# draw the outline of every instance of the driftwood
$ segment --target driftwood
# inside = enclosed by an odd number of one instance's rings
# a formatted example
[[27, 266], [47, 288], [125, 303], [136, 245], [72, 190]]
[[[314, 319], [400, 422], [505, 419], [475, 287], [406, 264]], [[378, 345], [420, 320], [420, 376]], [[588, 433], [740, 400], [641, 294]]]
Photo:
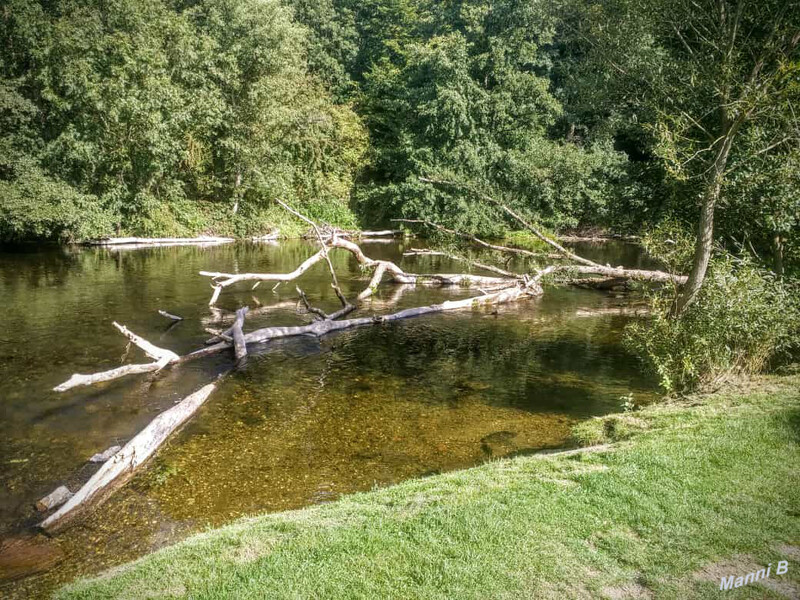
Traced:
[[287, 273], [247, 273], [237, 274], [218, 272], [201, 271], [200, 275], [212, 278], [214, 291], [208, 305], [213, 306], [224, 288], [242, 281], [268, 281], [285, 282], [297, 279], [316, 263], [326, 258], [328, 250], [337, 248], [349, 251], [363, 267], [377, 269], [382, 266], [381, 275], [388, 274], [393, 283], [433, 286], [445, 286], [449, 285], [464, 286], [476, 285], [483, 288], [495, 288], [508, 286], [509, 279], [468, 274], [422, 274], [408, 273], [391, 261], [375, 260], [366, 256], [358, 245], [348, 240], [333, 237], [323, 242], [325, 247], [307, 259], [294, 271]]
[[133, 343], [140, 348], [155, 361], [151, 363], [127, 365], [99, 373], [87, 375], [83, 374], [74, 374], [65, 382], [55, 387], [54, 391], [63, 392], [76, 387], [90, 385], [101, 382], [117, 379], [127, 375], [144, 373], [161, 370], [169, 363], [177, 361], [180, 357], [172, 351], [160, 348], [137, 335], [118, 323], [114, 322], [114, 326]]
[[[564, 267], [580, 274], [594, 274], [609, 277], [621, 277], [634, 280], [658, 282], [670, 282], [682, 284], [687, 280], [686, 276], [677, 275], [661, 271], [630, 269], [600, 264], [577, 255], [545, 235], [537, 228], [510, 208], [490, 196], [471, 190], [482, 198], [496, 205], [530, 231], [539, 239], [556, 250], [560, 256], [579, 264], [574, 266]], [[486, 247], [493, 246], [468, 234], [461, 233], [428, 221], [416, 220], [404, 220], [408, 222], [419, 222], [449, 233], [472, 240]], [[455, 186], [470, 189], [469, 187], [457, 182], [424, 178], [419, 178], [422, 182], [435, 184]], [[504, 252], [518, 252], [518, 249], [503, 248]], [[495, 245], [494, 249], [501, 249]]]
[[49, 533], [54, 533], [62, 529], [90, 504], [95, 505], [103, 499], [114, 489], [125, 483], [139, 466], [145, 462], [166, 439], [199, 409], [216, 387], [216, 383], [210, 383], [187, 397], [171, 408], [161, 413], [96, 472], [82, 488], [77, 492], [60, 508], [41, 523], [40, 527]]
[[260, 236], [255, 236], [250, 239], [254, 242], [274, 242], [279, 238], [280, 230], [276, 229], [267, 234]]
[[[526, 281], [514, 282], [511, 286], [492, 293], [486, 293], [461, 300], [449, 301], [434, 305], [410, 308], [386, 315], [378, 315], [337, 321], [331, 319], [319, 320], [311, 324], [299, 326], [271, 327], [262, 328], [245, 334], [246, 343], [262, 343], [278, 339], [309, 335], [320, 337], [335, 332], [347, 329], [372, 325], [378, 325], [440, 312], [476, 308], [512, 302], [523, 298], [541, 295], [543, 291], [539, 282], [544, 273]], [[219, 342], [211, 346], [196, 351], [182, 357], [181, 362], [206, 356], [229, 348], [230, 344], [226, 342]]]
[[213, 244], [232, 243], [236, 239], [227, 237], [202, 236], [194, 238], [144, 238], [136, 237], [108, 238], [85, 241], [84, 245], [95, 246], [159, 246], [207, 244]]
[[[160, 370], [169, 365], [176, 365], [234, 347], [237, 362], [246, 356], [248, 344], [259, 343], [296, 336], [322, 336], [347, 329], [388, 323], [446, 311], [473, 309], [510, 302], [542, 294], [541, 278], [558, 270], [612, 277], [629, 277], [660, 281], [678, 281], [677, 276], [664, 273], [613, 268], [584, 260], [578, 266], [554, 265], [527, 276], [469, 261], [475, 266], [492, 270], [500, 276], [491, 277], [461, 273], [453, 274], [410, 274], [391, 261], [368, 258], [357, 244], [342, 237], [335, 231], [325, 232], [315, 223], [282, 202], [278, 201], [286, 210], [312, 225], [320, 249], [289, 274], [255, 273], [236, 274], [200, 272], [213, 278], [214, 292], [209, 305], [214, 305], [222, 289], [241, 281], [267, 281], [284, 282], [298, 278], [317, 262], [325, 261], [330, 272], [332, 285], [342, 305], [341, 309], [331, 314], [312, 307], [302, 290], [297, 289], [300, 301], [318, 319], [311, 324], [282, 327], [267, 327], [246, 333], [243, 329], [247, 307], [237, 310], [233, 325], [224, 331], [215, 331], [209, 346], [182, 356], [156, 346], [115, 322], [115, 326], [125, 337], [144, 351], [154, 362], [141, 365], [128, 365], [93, 375], [76, 375], [56, 389], [60, 391], [73, 387], [112, 379], [129, 374]], [[110, 459], [106, 461], [89, 481], [57, 511], [40, 524], [48, 533], [58, 531], [93, 504], [101, 501], [126, 481], [159, 447], [176, 430], [200, 408], [217, 385], [212, 382], [159, 415]], [[461, 286], [476, 285], [481, 289], [481, 295], [398, 311], [391, 314], [342, 319], [375, 294], [385, 277], [398, 284]], [[352, 304], [343, 294], [328, 254], [332, 249], [341, 249], [351, 253], [363, 269], [372, 271], [369, 283]], [[414, 251], [416, 255], [434, 253], [430, 251]], [[556, 243], [560, 255], [567, 251]]]
[[63, 504], [69, 500], [73, 495], [67, 487], [62, 485], [52, 492], [38, 501], [37, 501], [35, 506], [38, 511], [45, 512]]
[[182, 317], [175, 315], [163, 310], [159, 309], [158, 312], [160, 315], [164, 317], [172, 320], [177, 322], [178, 321], [182, 321], [183, 319]]

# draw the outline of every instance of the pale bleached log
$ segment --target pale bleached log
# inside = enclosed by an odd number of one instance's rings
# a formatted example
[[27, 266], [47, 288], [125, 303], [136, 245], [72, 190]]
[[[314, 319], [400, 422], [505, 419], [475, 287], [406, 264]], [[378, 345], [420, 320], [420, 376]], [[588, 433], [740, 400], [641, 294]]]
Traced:
[[102, 372], [93, 374], [74, 374], [65, 382], [55, 387], [54, 391], [62, 392], [73, 388], [112, 380], [132, 374], [140, 374], [163, 369], [167, 365], [180, 359], [179, 355], [167, 349], [159, 348], [116, 322], [112, 322], [114, 326], [127, 338], [146, 353], [149, 357], [153, 358], [155, 362], [143, 364], [126, 365]]
[[146, 353], [150, 357], [159, 362], [171, 362], [176, 360], [180, 357], [175, 353], [169, 350], [157, 347], [143, 338], [137, 335], [119, 323], [113, 321], [113, 325], [127, 338]]
[[267, 234], [260, 236], [255, 236], [250, 239], [254, 242], [273, 242], [277, 240], [279, 236], [280, 230], [276, 229]]
[[214, 306], [223, 288], [238, 282], [251, 280], [262, 281], [289, 281], [299, 277], [320, 260], [327, 259], [327, 250], [338, 248], [349, 251], [363, 267], [376, 269], [382, 264], [381, 274], [388, 273], [394, 283], [411, 284], [431, 286], [445, 286], [449, 285], [466, 286], [474, 285], [484, 288], [495, 288], [508, 286], [511, 281], [505, 277], [491, 277], [469, 274], [423, 274], [407, 273], [393, 262], [372, 259], [366, 255], [356, 243], [335, 236], [323, 242], [326, 246], [305, 261], [296, 269], [289, 273], [248, 273], [238, 274], [218, 272], [201, 271], [200, 275], [214, 278], [214, 290], [209, 305]]
[[193, 238], [151, 238], [131, 237], [111, 238], [91, 240], [84, 242], [85, 245], [96, 246], [130, 246], [134, 245], [141, 246], [178, 245], [211, 244], [231, 243], [235, 241], [235, 238], [208, 236], [201, 236]]
[[375, 269], [372, 277], [367, 287], [359, 294], [357, 298], [359, 302], [363, 301], [372, 296], [376, 291], [381, 282], [386, 270], [386, 263], [380, 263]]
[[166, 318], [170, 319], [174, 321], [182, 321], [183, 319], [182, 317], [175, 315], [163, 310], [159, 309], [158, 312], [160, 315]]
[[90, 506], [95, 506], [104, 499], [114, 490], [126, 482], [134, 473], [158, 448], [166, 439], [200, 408], [216, 387], [216, 383], [211, 383], [188, 396], [174, 406], [160, 414], [132, 439], [114, 456], [102, 465], [98, 471], [56, 512], [41, 523], [40, 527], [49, 533], [55, 533], [63, 528]]
[[61, 505], [68, 501], [73, 495], [71, 491], [67, 487], [62, 485], [52, 492], [38, 501], [36, 503], [35, 507], [40, 512], [45, 512]]
[[[341, 320], [321, 320], [307, 325], [279, 327], [267, 327], [245, 334], [246, 343], [261, 343], [276, 339], [307, 335], [313, 335], [319, 337], [338, 331], [359, 327], [387, 323], [441, 312], [471, 308], [477, 308], [516, 301], [524, 298], [542, 295], [542, 288], [539, 283], [540, 275], [498, 291], [455, 301], [446, 301], [440, 304], [406, 309], [392, 314]], [[196, 351], [182, 357], [180, 361], [188, 361], [215, 353], [230, 347], [228, 343], [221, 342]]]

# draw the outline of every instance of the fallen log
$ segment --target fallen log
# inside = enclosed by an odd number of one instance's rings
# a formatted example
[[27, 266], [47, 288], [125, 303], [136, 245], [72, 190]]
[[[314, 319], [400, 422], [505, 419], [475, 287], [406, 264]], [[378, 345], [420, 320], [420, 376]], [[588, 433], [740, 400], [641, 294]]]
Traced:
[[210, 383], [188, 396], [171, 408], [161, 413], [130, 441], [113, 457], [102, 465], [98, 471], [60, 508], [38, 525], [49, 534], [59, 532], [90, 506], [96, 506], [133, 476], [134, 472], [151, 456], [166, 439], [200, 408], [216, 387], [217, 383]]
[[476, 285], [483, 288], [507, 287], [511, 281], [508, 277], [491, 277], [469, 274], [422, 274], [408, 273], [391, 261], [375, 260], [366, 256], [359, 246], [349, 241], [335, 237], [324, 242], [325, 247], [307, 259], [296, 269], [289, 273], [247, 273], [237, 274], [218, 272], [200, 271], [200, 275], [213, 278], [212, 286], [214, 290], [209, 305], [214, 306], [223, 288], [242, 281], [272, 281], [285, 282], [298, 278], [312, 266], [327, 257], [327, 250], [337, 248], [348, 250], [362, 267], [376, 269], [382, 265], [381, 276], [387, 272], [394, 283], [410, 284], [430, 286], [465, 286]]
[[517, 213], [498, 200], [486, 194], [476, 191], [469, 186], [455, 181], [431, 179], [430, 178], [420, 177], [421, 182], [439, 185], [443, 185], [460, 187], [471, 191], [483, 199], [496, 205], [507, 214], [516, 220], [532, 233], [541, 241], [551, 246], [564, 256], [583, 265], [590, 266], [601, 266], [592, 261], [579, 256], [565, 248], [558, 243], [542, 233], [539, 229], [530, 223]]
[[687, 277], [683, 275], [678, 275], [661, 271], [644, 270], [596, 265], [592, 266], [574, 265], [561, 265], [556, 270], [586, 275], [588, 274], [601, 275], [611, 278], [630, 280], [658, 282], [663, 283], [669, 282], [682, 285], [686, 282]]
[[277, 240], [279, 236], [280, 230], [276, 229], [267, 234], [260, 236], [255, 236], [250, 239], [254, 242], [273, 242]]
[[[246, 343], [261, 343], [277, 339], [307, 335], [313, 335], [319, 337], [342, 330], [397, 321], [445, 311], [477, 308], [516, 301], [522, 298], [541, 295], [543, 291], [539, 281], [541, 277], [537, 276], [525, 282], [521, 281], [510, 287], [494, 292], [455, 301], [448, 301], [438, 304], [411, 308], [387, 315], [381, 315], [343, 320], [320, 320], [308, 325], [260, 328], [244, 335]], [[221, 351], [230, 347], [229, 343], [220, 342], [193, 352], [182, 357], [181, 362], [198, 358]]]
[[35, 503], [35, 507], [40, 512], [45, 512], [61, 505], [68, 501], [73, 495], [71, 491], [67, 487], [62, 485], [52, 492]]
[[235, 238], [208, 236], [201, 236], [193, 238], [146, 238], [136, 237], [104, 238], [85, 241], [83, 245], [94, 246], [131, 246], [135, 245], [139, 246], [180, 245], [209, 244], [231, 243], [235, 241]]
[[127, 375], [140, 374], [159, 370], [163, 367], [159, 362], [152, 362], [154, 363], [126, 365], [103, 372], [92, 374], [74, 374], [65, 382], [53, 388], [53, 391], [59, 392], [63, 392], [76, 387], [91, 385], [120, 378]]

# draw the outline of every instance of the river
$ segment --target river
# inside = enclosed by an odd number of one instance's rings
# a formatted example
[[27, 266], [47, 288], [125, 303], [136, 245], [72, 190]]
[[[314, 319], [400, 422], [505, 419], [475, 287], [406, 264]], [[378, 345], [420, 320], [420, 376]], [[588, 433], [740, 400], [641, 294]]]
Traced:
[[[55, 568], [28, 578], [0, 584], [0, 596], [37, 596], [74, 577], [96, 572], [178, 540], [195, 531], [258, 512], [283, 510], [334, 500], [340, 495], [569, 443], [569, 429], [577, 421], [619, 409], [627, 393], [643, 403], [656, 396], [655, 382], [621, 346], [622, 330], [632, 317], [595, 311], [629, 302], [610, 293], [549, 286], [542, 297], [485, 311], [447, 313], [340, 333], [320, 340], [308, 336], [250, 348], [248, 364], [227, 378], [193, 420], [163, 448], [148, 468], [83, 521], [51, 540], [65, 557]], [[207, 306], [212, 289], [198, 271], [289, 272], [316, 250], [310, 243], [287, 240], [277, 245], [233, 244], [209, 248], [179, 247], [119, 251], [71, 246], [8, 249], [0, 257], [0, 538], [20, 536], [41, 519], [32, 503], [63, 483], [74, 491], [94, 470], [87, 457], [129, 439], [156, 415], [233, 364], [228, 352], [166, 370], [157, 376], [138, 376], [58, 394], [51, 389], [76, 372], [89, 373], [112, 368], [123, 362], [144, 360], [110, 324], [116, 320], [155, 344], [182, 354], [204, 345], [207, 327], [227, 326], [232, 311], [245, 304], [252, 308], [244, 329], [309, 322], [296, 308], [295, 282], [303, 288], [313, 305], [332, 310], [338, 306], [323, 262], [297, 281], [277, 286], [240, 284], [222, 292], [216, 311]], [[382, 313], [474, 295], [475, 290], [386, 286], [360, 312]], [[443, 257], [403, 258], [402, 250], [425, 242], [407, 240], [362, 245], [370, 257], [394, 260], [414, 272], [461, 272], [464, 267]], [[637, 246], [616, 242], [578, 247], [587, 257], [631, 267], [651, 267]], [[331, 253], [345, 294], [353, 298], [369, 279], [348, 253]], [[185, 318], [176, 324], [158, 315], [159, 308]]]

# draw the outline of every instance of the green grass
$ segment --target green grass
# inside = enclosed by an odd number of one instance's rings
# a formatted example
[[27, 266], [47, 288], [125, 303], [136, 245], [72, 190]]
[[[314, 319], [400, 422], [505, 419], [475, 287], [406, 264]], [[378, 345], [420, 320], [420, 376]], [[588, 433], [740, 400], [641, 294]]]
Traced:
[[[77, 582], [60, 591], [59, 598], [405, 598], [719, 598], [719, 581], [704, 580], [698, 573], [715, 572], [714, 564], [731, 560], [741, 566], [716, 566], [727, 574], [744, 575], [744, 565], [790, 560], [789, 573], [769, 579], [790, 595], [800, 590], [800, 566], [796, 547], [800, 541], [800, 392], [800, 377], [764, 378], [743, 388], [587, 421], [574, 431], [578, 441], [610, 444], [602, 449], [563, 455], [520, 457], [346, 497], [332, 504], [253, 518], [202, 534], [94, 579]], [[782, 598], [775, 589], [752, 585], [723, 593], [726, 598]]]

